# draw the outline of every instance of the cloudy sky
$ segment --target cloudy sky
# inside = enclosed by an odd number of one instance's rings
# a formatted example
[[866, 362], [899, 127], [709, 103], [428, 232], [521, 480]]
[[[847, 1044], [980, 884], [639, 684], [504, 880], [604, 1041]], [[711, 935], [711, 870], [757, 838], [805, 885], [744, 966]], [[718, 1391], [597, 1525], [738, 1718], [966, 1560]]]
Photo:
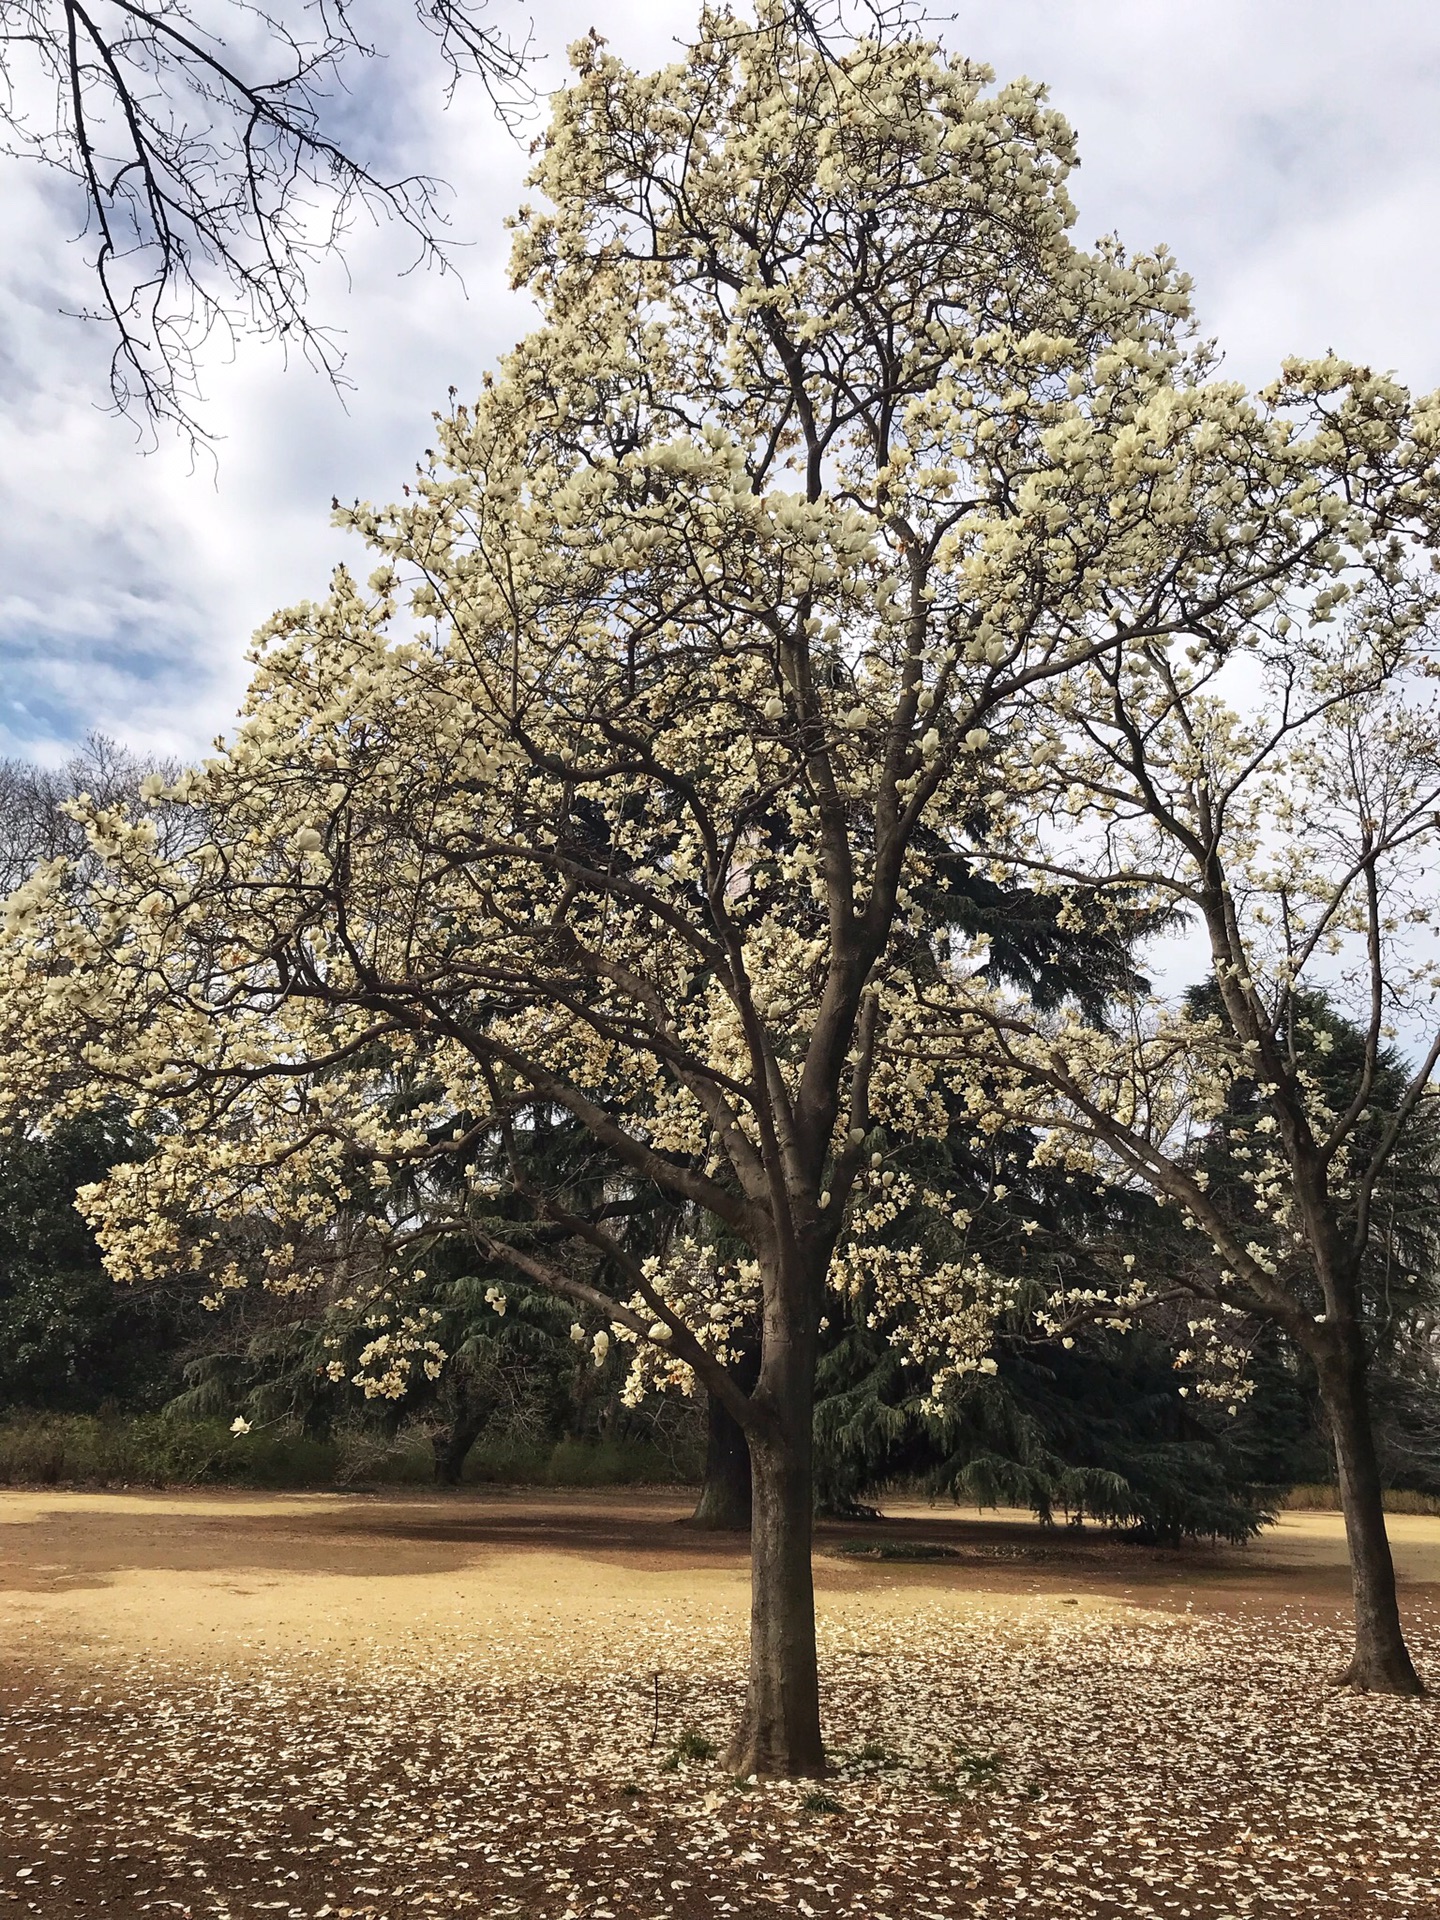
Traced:
[[[497, 128], [478, 89], [441, 111], [439, 67], [417, 34], [360, 82], [347, 110], [355, 139], [382, 168], [432, 170], [452, 183], [451, 217], [464, 279], [400, 273], [409, 258], [391, 233], [357, 233], [347, 266], [316, 281], [314, 317], [345, 330], [353, 389], [342, 404], [320, 376], [253, 341], [207, 367], [207, 423], [219, 436], [218, 471], [174, 443], [142, 456], [131, 428], [102, 412], [108, 342], [62, 312], [85, 300], [83, 251], [71, 242], [75, 212], [40, 174], [0, 160], [0, 751], [53, 761], [92, 727], [139, 747], [190, 754], [226, 725], [243, 684], [246, 639], [273, 608], [323, 590], [329, 567], [351, 549], [327, 524], [331, 496], [389, 498], [408, 475], [449, 386], [472, 392], [484, 368], [526, 327], [526, 308], [505, 288], [503, 215], [519, 200], [524, 153]], [[1362, 16], [1352, 0], [1003, 0], [947, 0], [944, 40], [999, 71], [1042, 79], [1080, 132], [1079, 238], [1114, 230], [1136, 247], [1166, 240], [1195, 278], [1203, 328], [1219, 337], [1234, 375], [1261, 382], [1285, 353], [1335, 349], [1395, 370], [1415, 387], [1440, 385], [1440, 17], [1433, 0], [1380, 0]], [[695, 0], [534, 0], [546, 85], [562, 77], [564, 45], [594, 24], [637, 65], [665, 61], [694, 16]], [[373, 28], [402, 15], [398, 0], [369, 0]]]

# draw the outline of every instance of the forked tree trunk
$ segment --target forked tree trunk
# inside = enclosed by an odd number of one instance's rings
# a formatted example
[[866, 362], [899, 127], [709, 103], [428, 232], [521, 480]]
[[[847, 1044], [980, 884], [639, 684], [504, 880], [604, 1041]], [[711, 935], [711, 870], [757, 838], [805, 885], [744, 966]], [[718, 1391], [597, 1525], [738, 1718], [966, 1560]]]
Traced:
[[706, 1457], [704, 1479], [697, 1504], [688, 1524], [699, 1530], [744, 1532], [750, 1529], [752, 1504], [750, 1456], [744, 1430], [715, 1395], [708, 1396]]
[[1355, 1630], [1353, 1659], [1336, 1682], [1375, 1692], [1415, 1696], [1423, 1691], [1402, 1633], [1393, 1561], [1385, 1522], [1382, 1485], [1368, 1402], [1365, 1362], [1358, 1331], [1342, 1330], [1338, 1347], [1317, 1360], [1317, 1377], [1335, 1451], [1351, 1571]]
[[436, 1480], [439, 1485], [458, 1488], [462, 1483], [464, 1465], [472, 1448], [486, 1425], [493, 1410], [493, 1403], [487, 1399], [478, 1405], [468, 1403], [462, 1406], [449, 1426], [432, 1435]]
[[764, 1418], [749, 1437], [752, 1486], [752, 1597], [749, 1676], [743, 1718], [727, 1757], [731, 1769], [739, 1775], [802, 1776], [823, 1773], [811, 1557], [813, 1520], [813, 1354], [802, 1339], [793, 1343], [804, 1351], [767, 1352], [755, 1401]]

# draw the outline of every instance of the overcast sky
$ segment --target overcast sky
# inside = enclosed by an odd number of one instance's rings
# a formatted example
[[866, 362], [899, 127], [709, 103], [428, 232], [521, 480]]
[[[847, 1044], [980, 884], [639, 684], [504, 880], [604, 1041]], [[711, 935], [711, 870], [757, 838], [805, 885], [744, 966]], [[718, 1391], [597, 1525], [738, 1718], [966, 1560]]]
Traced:
[[[246, 639], [273, 608], [324, 590], [329, 567], [346, 554], [368, 562], [328, 526], [330, 497], [391, 497], [428, 441], [429, 418], [454, 384], [464, 395], [527, 324], [526, 308], [505, 286], [503, 216], [518, 202], [525, 156], [495, 125], [478, 88], [441, 111], [439, 68], [417, 34], [361, 86], [349, 110], [369, 154], [398, 171], [420, 167], [447, 177], [465, 281], [400, 272], [408, 257], [389, 234], [357, 234], [347, 266], [316, 283], [315, 316], [346, 331], [353, 391], [342, 405], [322, 378], [253, 341], [209, 367], [207, 422], [220, 436], [218, 475], [174, 443], [143, 457], [131, 429], [101, 412], [109, 343], [60, 311], [86, 298], [73, 212], [44, 178], [12, 161], [0, 165], [0, 752], [53, 760], [92, 728], [139, 747], [191, 754], [227, 725], [243, 684]], [[1394, 370], [1416, 388], [1440, 385], [1440, 14], [1431, 0], [1288, 0], [955, 0], [940, 31], [948, 44], [1011, 75], [1043, 79], [1080, 134], [1079, 239], [1114, 230], [1136, 248], [1166, 241], [1195, 278], [1202, 326], [1221, 340], [1231, 373], [1258, 383], [1286, 353], [1334, 349]], [[536, 41], [550, 52], [547, 85], [561, 78], [564, 45], [594, 24], [635, 64], [661, 63], [694, 19], [694, 0], [597, 7], [592, 0], [537, 0]], [[397, 0], [370, 0], [375, 26], [403, 14]]]

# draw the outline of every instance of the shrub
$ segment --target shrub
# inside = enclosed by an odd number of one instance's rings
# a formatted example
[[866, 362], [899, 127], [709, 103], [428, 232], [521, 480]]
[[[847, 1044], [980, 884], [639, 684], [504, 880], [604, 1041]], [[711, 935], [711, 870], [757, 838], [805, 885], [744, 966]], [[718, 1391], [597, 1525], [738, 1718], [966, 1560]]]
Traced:
[[[280, 1425], [236, 1436], [223, 1421], [178, 1418], [161, 1414], [137, 1416], [16, 1413], [0, 1420], [0, 1484], [101, 1487], [131, 1485], [154, 1487], [210, 1485], [283, 1489], [432, 1484], [435, 1458], [426, 1433], [416, 1426], [394, 1438], [360, 1427], [339, 1430], [332, 1439], [320, 1440]], [[468, 1482], [568, 1486], [674, 1483], [675, 1461], [649, 1442], [563, 1440], [554, 1445], [513, 1445], [499, 1439], [474, 1449], [464, 1475]]]

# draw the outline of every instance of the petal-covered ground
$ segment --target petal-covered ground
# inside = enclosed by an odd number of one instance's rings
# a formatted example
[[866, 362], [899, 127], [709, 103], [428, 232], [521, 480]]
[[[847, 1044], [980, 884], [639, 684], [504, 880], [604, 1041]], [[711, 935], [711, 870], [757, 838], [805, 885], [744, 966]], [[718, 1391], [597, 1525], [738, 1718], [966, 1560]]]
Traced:
[[[718, 1759], [742, 1680], [743, 1579], [732, 1548], [675, 1552], [658, 1508], [652, 1551], [523, 1547], [438, 1522], [359, 1570], [305, 1570], [305, 1527], [258, 1527], [247, 1571], [245, 1503], [196, 1507], [190, 1559], [158, 1543], [177, 1518], [159, 1502], [132, 1502], [135, 1552], [104, 1574], [36, 1525], [4, 1529], [13, 1649], [0, 1728], [0, 1909], [51, 1916], [523, 1916], [607, 1920], [774, 1913], [912, 1920], [1004, 1915], [1276, 1920], [1325, 1915], [1430, 1920], [1440, 1914], [1440, 1700], [1392, 1702], [1328, 1689], [1346, 1644], [1331, 1574], [1279, 1569], [1247, 1586], [1244, 1560], [1194, 1558], [1194, 1606], [1187, 1611], [1183, 1562], [1146, 1563], [1128, 1601], [1124, 1556], [1095, 1569], [1021, 1559], [1036, 1537], [1019, 1529], [1010, 1572], [822, 1562], [823, 1665], [833, 1775], [820, 1784], [735, 1782]], [[1432, 1587], [1414, 1585], [1406, 1607], [1418, 1655], [1440, 1673], [1440, 1614]], [[314, 1534], [317, 1559], [337, 1550], [330, 1523]]]

